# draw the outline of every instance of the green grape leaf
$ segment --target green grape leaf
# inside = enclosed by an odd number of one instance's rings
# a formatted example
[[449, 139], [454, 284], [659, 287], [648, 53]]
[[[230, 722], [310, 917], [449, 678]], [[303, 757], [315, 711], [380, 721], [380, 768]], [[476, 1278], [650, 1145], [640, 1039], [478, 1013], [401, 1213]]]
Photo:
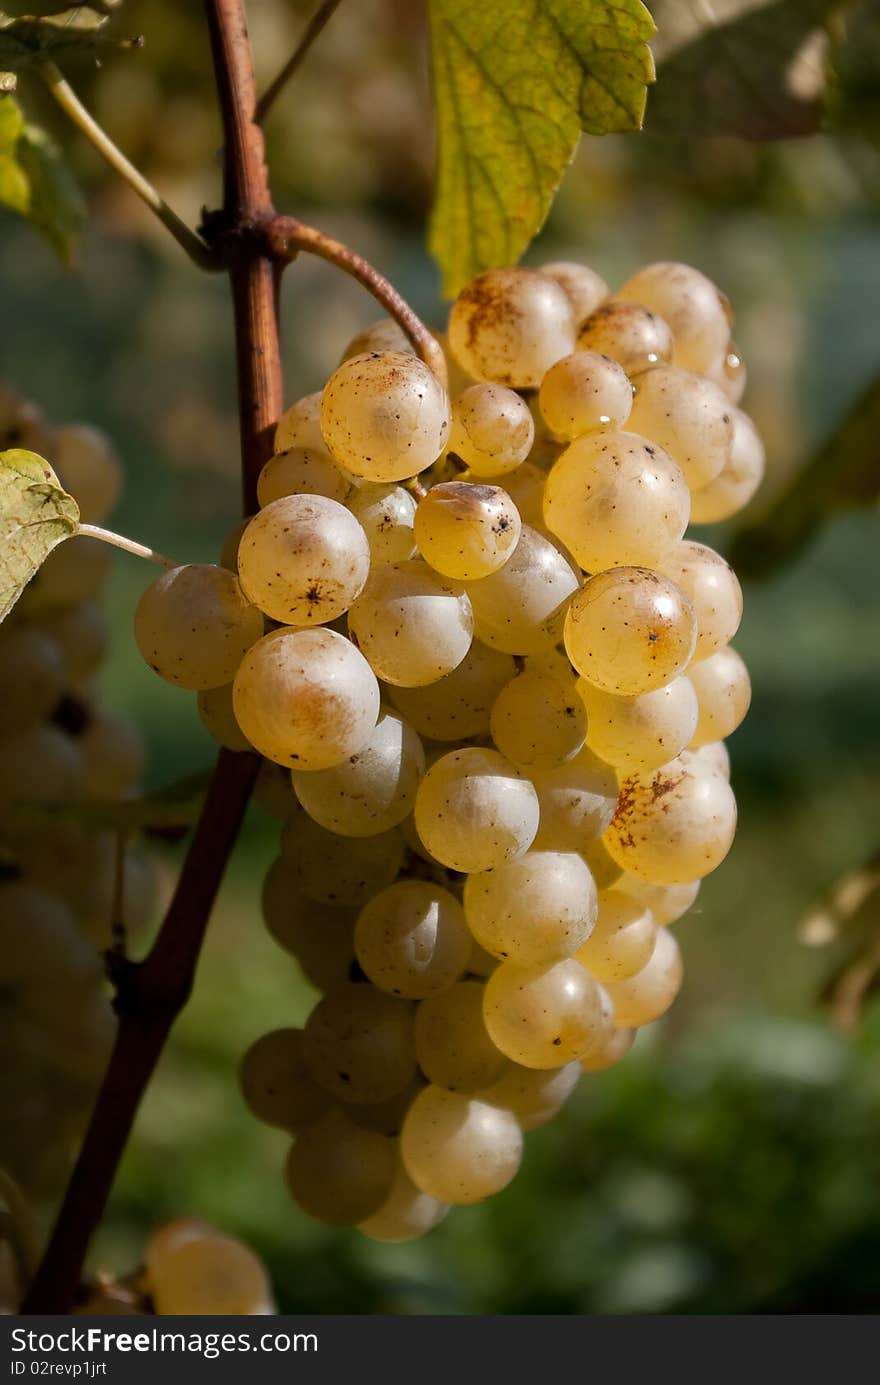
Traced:
[[452, 296], [478, 271], [516, 261], [543, 223], [561, 179], [574, 154], [582, 130], [595, 135], [639, 129], [643, 117], [648, 83], [653, 80], [653, 61], [647, 42], [654, 32], [653, 19], [639, 0], [448, 0], [430, 0], [432, 63], [438, 130], [438, 170], [429, 246], [442, 268], [445, 291]]
[[0, 452], [0, 622], [6, 617], [28, 583], [54, 548], [65, 539], [76, 533], [79, 521], [78, 504], [62, 487], [50, 465], [35, 453], [19, 449]]
[[874, 506], [880, 496], [880, 461], [877, 449], [877, 438], [880, 431], [880, 379], [879, 375], [845, 417], [835, 432], [802, 467], [760, 520], [735, 535], [728, 558], [739, 574], [747, 578], [762, 578], [793, 559], [833, 516], [848, 508]]
[[764, 141], [814, 134], [822, 124], [828, 67], [821, 29], [832, 10], [840, 8], [841, 0], [775, 0], [756, 9], [751, 8], [729, 21], [713, 24], [658, 63], [658, 82], [649, 105], [646, 127], [649, 133], [712, 136], [724, 135]]
[[19, 105], [12, 96], [0, 97], [0, 203], [29, 220], [50, 242], [64, 263], [69, 263], [85, 217], [84, 205], [77, 182], [52, 138], [39, 127], [25, 122]]
[[91, 831], [121, 831], [128, 834], [143, 830], [188, 828], [197, 821], [211, 776], [210, 770], [186, 776], [143, 796], [120, 800], [67, 801], [60, 803], [18, 803], [10, 810], [12, 820], [22, 827], [39, 826], [61, 822], [70, 822]]

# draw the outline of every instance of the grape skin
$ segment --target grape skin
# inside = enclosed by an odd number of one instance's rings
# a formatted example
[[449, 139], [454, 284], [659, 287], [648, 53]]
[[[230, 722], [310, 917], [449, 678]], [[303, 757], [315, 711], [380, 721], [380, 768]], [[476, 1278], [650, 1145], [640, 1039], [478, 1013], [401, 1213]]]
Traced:
[[473, 611], [475, 633], [478, 639], [505, 653], [527, 655], [550, 648], [559, 641], [568, 601], [579, 586], [579, 576], [567, 559], [550, 540], [528, 525], [523, 525], [517, 546], [505, 565], [492, 575], [467, 585]]
[[339, 1108], [328, 1112], [296, 1138], [287, 1159], [285, 1177], [289, 1192], [296, 1203], [313, 1218], [333, 1226], [350, 1226], [362, 1222], [380, 1209], [391, 1192], [395, 1171], [395, 1145], [391, 1139], [357, 1125]]
[[493, 705], [490, 720], [491, 734], [497, 748], [519, 767], [529, 770], [551, 769], [573, 758], [583, 747], [587, 724], [583, 703], [570, 677], [565, 683], [550, 675], [526, 670], [505, 686]]
[[697, 748], [730, 736], [742, 722], [748, 710], [751, 699], [751, 686], [748, 671], [741, 657], [733, 648], [725, 647], [706, 658], [692, 664], [687, 675], [695, 690], [699, 707], [699, 717], [691, 745]]
[[736, 823], [736, 804], [730, 787], [722, 777], [680, 757], [652, 772], [623, 779], [616, 813], [604, 839], [609, 852], [622, 868], [654, 885], [686, 884], [703, 877], [719, 865], [731, 847]]
[[419, 736], [406, 722], [392, 712], [383, 711], [365, 746], [338, 765], [325, 770], [293, 771], [293, 785], [299, 801], [313, 819], [328, 830], [343, 836], [360, 837], [374, 836], [397, 825], [412, 812], [418, 786], [425, 769], [425, 756]]
[[589, 350], [608, 357], [617, 362], [630, 377], [670, 361], [673, 353], [673, 338], [669, 326], [662, 318], [640, 303], [623, 301], [619, 298], [608, 298], [581, 325], [577, 335], [577, 350]]
[[502, 384], [518, 389], [538, 386], [545, 372], [555, 361], [574, 350], [574, 320], [570, 300], [557, 282], [537, 271], [517, 267], [489, 270], [475, 277], [457, 298], [450, 313], [448, 328], [449, 344], [458, 363], [477, 380]]
[[406, 1118], [401, 1138], [401, 1154], [406, 1171], [415, 1185], [430, 1196], [447, 1203], [465, 1205], [477, 1202], [500, 1191], [513, 1179], [520, 1165], [523, 1145], [521, 1130], [514, 1116], [508, 1111], [460, 1093], [453, 1093], [432, 1085], [417, 1096]]
[[729, 459], [732, 447], [734, 426], [729, 402], [720, 387], [704, 376], [675, 366], [666, 366], [646, 373], [638, 381], [629, 424], [631, 430], [650, 438], [676, 460], [691, 490], [707, 485], [717, 477]]
[[764, 447], [753, 421], [741, 410], [733, 409], [734, 433], [730, 458], [716, 478], [704, 487], [693, 492], [691, 503], [691, 519], [694, 524], [715, 523], [731, 517], [743, 509], [756, 492], [764, 476], [766, 461]]
[[515, 470], [528, 456], [534, 440], [534, 422], [527, 404], [516, 392], [496, 383], [477, 383], [466, 389], [454, 403], [452, 414], [449, 450], [465, 462], [477, 478], [497, 477]]
[[577, 960], [584, 965], [594, 978], [604, 983], [624, 979], [641, 970], [647, 964], [653, 952], [657, 928], [650, 910], [621, 890], [611, 889], [600, 894], [598, 898], [598, 913], [595, 925], [589, 937], [577, 952]]
[[[555, 436], [570, 442], [590, 431], [612, 427], [623, 428], [629, 419], [633, 401], [633, 387], [622, 367], [608, 357], [592, 351], [578, 351], [556, 363], [543, 378], [539, 393], [540, 410], [547, 425]], [[632, 431], [645, 431], [634, 426]]]
[[386, 994], [372, 985], [346, 982], [332, 990], [316, 1005], [305, 1025], [302, 1049], [307, 1070], [315, 1082], [337, 1100], [360, 1105], [386, 1101], [408, 1086], [417, 1073], [413, 1035], [414, 1009], [409, 1003]]
[[483, 578], [504, 565], [520, 540], [521, 520], [515, 506], [506, 492], [498, 487], [457, 481], [434, 485], [420, 502], [415, 515], [415, 536], [421, 553], [427, 563], [442, 575], [463, 581]]
[[469, 875], [465, 883], [463, 901], [466, 920], [477, 942], [492, 955], [524, 965], [543, 963], [574, 954], [585, 944], [596, 922], [598, 906], [595, 884], [587, 865], [576, 852], [529, 851], [515, 860], [490, 871]]
[[409, 1177], [402, 1162], [398, 1160], [390, 1190], [384, 1202], [372, 1215], [358, 1224], [358, 1230], [370, 1239], [382, 1243], [398, 1244], [418, 1238], [434, 1228], [448, 1214], [448, 1206], [418, 1189]]
[[372, 982], [383, 991], [409, 999], [424, 999], [449, 988], [464, 972], [470, 955], [471, 939], [461, 905], [449, 891], [437, 885], [417, 880], [402, 880], [379, 892], [361, 910], [355, 928], [355, 951], [361, 966]]
[[488, 1032], [499, 1050], [515, 1062], [529, 1068], [548, 1069], [560, 1067], [579, 1057], [589, 1048], [602, 1017], [600, 994], [591, 976], [573, 957], [552, 962], [521, 966], [511, 961], [504, 961], [487, 980], [484, 997], [484, 1016]]
[[683, 591], [693, 605], [697, 622], [697, 640], [693, 656], [695, 661], [704, 660], [730, 642], [739, 627], [743, 611], [743, 598], [741, 586], [733, 570], [721, 556], [708, 546], [692, 541], [684, 541], [666, 556], [660, 570]]
[[322, 495], [285, 495], [267, 505], [246, 527], [239, 543], [238, 568], [242, 588], [249, 600], [273, 619], [284, 624], [306, 626], [330, 621], [347, 611], [364, 587], [370, 568], [370, 551], [365, 533], [353, 515], [339, 503]]
[[510, 1061], [497, 1081], [480, 1093], [481, 1098], [489, 1103], [501, 1106], [511, 1111], [523, 1131], [527, 1132], [545, 1125], [556, 1115], [573, 1093], [581, 1076], [580, 1062], [574, 1060], [561, 1067], [549, 1069], [528, 1068]]
[[395, 880], [403, 860], [403, 840], [396, 829], [367, 837], [342, 837], [323, 828], [307, 816], [287, 820], [282, 833], [282, 855], [299, 889], [316, 902], [337, 906], [362, 908], [376, 891], [383, 889]]
[[246, 652], [259, 640], [263, 632], [263, 618], [256, 606], [250, 603], [237, 578], [226, 569], [208, 564], [193, 564], [164, 571], [142, 594], [135, 613], [134, 636], [145, 661], [166, 681], [197, 692], [230, 683]]
[[729, 302], [709, 279], [693, 267], [673, 262], [658, 262], [644, 267], [628, 280], [619, 291], [620, 298], [643, 304], [662, 316], [669, 324], [674, 339], [673, 358], [675, 364], [697, 371], [710, 371], [728, 346], [731, 322]]
[[263, 1123], [294, 1133], [305, 1129], [330, 1108], [332, 1098], [311, 1079], [303, 1054], [303, 1031], [294, 1027], [269, 1032], [257, 1039], [246, 1052], [241, 1062], [239, 1078], [242, 1095], [253, 1115]]
[[445, 390], [430, 370], [416, 355], [393, 351], [379, 351], [348, 358], [333, 374], [323, 390], [321, 409], [321, 429], [325, 442], [338, 463], [356, 476], [372, 482], [392, 482], [412, 477], [431, 465], [443, 452], [449, 433], [449, 401]]
[[604, 692], [583, 678], [578, 681], [578, 693], [586, 710], [588, 722], [588, 747], [601, 759], [608, 762], [619, 772], [652, 769], [670, 760], [688, 746], [696, 730], [699, 712], [696, 691], [687, 675], [679, 675], [660, 688], [633, 696], [622, 696]]
[[442, 993], [424, 1000], [417, 1009], [414, 1032], [416, 1055], [420, 1067], [430, 1082], [447, 1090], [472, 1093], [493, 1084], [507, 1067], [507, 1060], [493, 1043], [486, 1029], [483, 1013], [484, 985], [477, 980], [461, 980]]
[[347, 505], [352, 514], [359, 520], [368, 540], [373, 564], [377, 565], [405, 562], [415, 555], [414, 525], [416, 502], [412, 495], [402, 487], [398, 485], [365, 483], [348, 496]]
[[414, 820], [419, 836], [432, 856], [453, 870], [470, 873], [493, 868], [524, 853], [533, 841], [539, 821], [538, 798], [532, 785], [498, 752], [473, 747], [445, 754], [428, 770], [417, 792]]
[[393, 686], [388, 690], [391, 701], [420, 735], [438, 741], [456, 741], [489, 734], [491, 709], [498, 695], [516, 673], [516, 664], [510, 655], [486, 645], [475, 639], [461, 663], [450, 673], [430, 684], [415, 688]]
[[531, 779], [538, 798], [540, 814], [539, 827], [534, 840], [535, 849], [554, 851], [574, 851], [583, 853], [606, 829], [614, 816], [618, 793], [618, 784], [614, 769], [601, 760], [590, 750], [585, 748], [574, 760], [549, 771], [532, 771]]
[[564, 636], [566, 650], [578, 673], [601, 690], [620, 696], [635, 696], [666, 685], [686, 668], [692, 657], [697, 637], [696, 617], [691, 603], [673, 583], [648, 568], [622, 566], [591, 577], [569, 606], [565, 621]]
[[589, 267], [570, 261], [553, 261], [540, 266], [540, 272], [553, 278], [563, 290], [568, 298], [572, 308], [576, 325], [580, 325], [600, 304], [608, 295], [609, 289], [605, 280], [595, 271]]
[[276, 500], [292, 494], [305, 494], [318, 495], [343, 503], [351, 488], [351, 482], [324, 450], [295, 446], [275, 454], [261, 469], [257, 483], [257, 502], [262, 509]]
[[626, 1029], [651, 1023], [668, 1010], [680, 989], [683, 972], [680, 950], [674, 937], [667, 929], [661, 928], [657, 932], [653, 950], [645, 966], [625, 980], [605, 982], [606, 987], [614, 1005], [616, 1026]]
[[466, 590], [458, 583], [437, 574], [422, 560], [383, 566], [373, 574], [349, 613], [349, 633], [382, 680], [403, 687], [418, 687], [433, 683], [456, 668], [467, 654], [473, 635], [473, 614]]

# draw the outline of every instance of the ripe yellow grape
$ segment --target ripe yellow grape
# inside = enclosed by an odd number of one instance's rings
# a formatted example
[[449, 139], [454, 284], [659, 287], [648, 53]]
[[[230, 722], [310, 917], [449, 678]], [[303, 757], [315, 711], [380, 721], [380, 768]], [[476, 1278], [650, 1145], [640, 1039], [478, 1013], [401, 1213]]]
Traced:
[[729, 459], [733, 440], [733, 418], [729, 400], [719, 386], [704, 376], [677, 366], [665, 366], [646, 373], [638, 379], [629, 425], [632, 430], [659, 444], [679, 465], [691, 489], [697, 489], [709, 483], [717, 477]]
[[709, 374], [718, 383], [731, 403], [735, 405], [739, 404], [746, 389], [748, 374], [746, 364], [737, 346], [731, 342]]
[[730, 782], [731, 774], [730, 756], [724, 741], [709, 741], [693, 750], [698, 760]]
[[530, 776], [539, 801], [540, 821], [534, 844], [535, 850], [583, 853], [607, 828], [614, 814], [618, 793], [618, 784], [614, 769], [585, 747], [572, 761], [548, 771], [532, 771]]
[[404, 562], [413, 557], [416, 548], [414, 530], [416, 502], [413, 496], [400, 485], [367, 483], [360, 486], [349, 495], [347, 505], [351, 512], [359, 521], [367, 537], [373, 564], [378, 567], [383, 564]]
[[389, 692], [392, 702], [420, 735], [439, 741], [456, 741], [489, 734], [491, 708], [502, 689], [516, 674], [516, 665], [512, 656], [483, 644], [475, 638], [461, 663], [451, 672], [433, 683], [418, 688], [390, 687]]
[[598, 898], [598, 915], [592, 932], [576, 954], [578, 960], [595, 979], [603, 982], [620, 980], [632, 975], [644, 967], [652, 955], [657, 928], [650, 910], [641, 903], [621, 890], [612, 888], [601, 893]]
[[574, 349], [575, 320], [568, 296], [555, 280], [534, 270], [512, 267], [490, 270], [476, 276], [458, 296], [449, 315], [448, 333], [450, 348], [458, 363], [477, 380], [495, 382], [517, 388], [537, 387], [550, 365]]
[[257, 806], [267, 813], [283, 822], [290, 816], [298, 814], [301, 808], [294, 793], [290, 772], [283, 766], [268, 759], [263, 759], [254, 785], [253, 800]]
[[282, 833], [282, 854], [303, 893], [319, 902], [345, 907], [362, 907], [374, 893], [392, 883], [398, 874], [403, 858], [403, 840], [398, 830], [394, 829], [372, 836], [360, 838], [342, 837], [323, 828], [307, 816], [287, 820]]
[[325, 770], [293, 771], [293, 785], [299, 801], [313, 819], [328, 830], [349, 837], [371, 837], [397, 825], [412, 812], [417, 789], [425, 768], [424, 752], [418, 734], [401, 718], [391, 711], [383, 711], [366, 745], [337, 766]]
[[383, 991], [409, 999], [423, 999], [450, 988], [465, 970], [471, 953], [471, 939], [461, 905], [449, 891], [429, 881], [401, 880], [379, 892], [360, 910], [355, 929], [355, 949], [359, 963], [370, 980]]
[[84, 760], [85, 776], [83, 789], [88, 799], [109, 801], [128, 797], [134, 792], [142, 776], [145, 760], [143, 740], [137, 728], [126, 719], [106, 710], [98, 708], [91, 713], [88, 724], [79, 739], [79, 746]]
[[401, 1156], [408, 1175], [416, 1186], [439, 1201], [461, 1205], [476, 1203], [502, 1190], [514, 1177], [521, 1163], [523, 1144], [522, 1133], [514, 1116], [508, 1111], [462, 1093], [456, 1093], [431, 1085], [417, 1096], [407, 1116], [401, 1136]]
[[251, 750], [252, 746], [240, 728], [234, 712], [232, 683], [220, 687], [201, 691], [197, 697], [198, 714], [203, 726], [218, 744], [232, 751], [243, 752]]
[[262, 915], [267, 930], [277, 944], [296, 958], [306, 978], [320, 990], [329, 990], [348, 979], [354, 959], [354, 936], [355, 909], [311, 900], [299, 890], [297, 872], [282, 856], [272, 863], [265, 877], [262, 895]]
[[449, 450], [467, 464], [474, 475], [480, 478], [500, 476], [511, 472], [521, 465], [528, 456], [534, 441], [534, 420], [527, 404], [516, 392], [500, 384], [485, 382], [469, 386], [455, 401], [452, 411]]
[[29, 626], [16, 626], [3, 631], [0, 647], [3, 675], [0, 681], [0, 726], [5, 737], [41, 723], [52, 711], [65, 689], [67, 678], [67, 663], [60, 643], [45, 629]]
[[288, 625], [318, 625], [334, 619], [349, 609], [366, 582], [370, 566], [370, 550], [364, 531], [353, 515], [336, 501], [317, 495], [291, 495], [272, 501], [251, 520], [241, 537], [238, 553], [239, 578], [247, 598], [273, 619]]
[[251, 1315], [268, 1314], [274, 1311], [270, 1284], [264, 1268], [252, 1251], [240, 1242], [215, 1232], [182, 1241], [175, 1249], [164, 1255], [150, 1276], [150, 1288], [156, 1312], [161, 1315]]
[[740, 725], [748, 710], [751, 699], [751, 684], [747, 668], [740, 655], [732, 647], [724, 647], [708, 657], [692, 664], [687, 675], [695, 690], [699, 707], [699, 717], [691, 745], [697, 748], [727, 738]]
[[666, 556], [659, 569], [684, 592], [694, 607], [697, 623], [697, 639], [694, 655], [694, 661], [703, 660], [729, 643], [739, 627], [743, 610], [742, 590], [736, 575], [723, 557], [708, 546], [692, 541], [684, 541]]
[[261, 508], [280, 498], [295, 494], [319, 495], [340, 502], [344, 501], [351, 488], [351, 481], [341, 470], [326, 451], [299, 445], [278, 452], [267, 461], [260, 472], [257, 483], [257, 498]]
[[550, 1121], [562, 1108], [574, 1091], [581, 1076], [581, 1064], [574, 1060], [561, 1067], [550, 1069], [528, 1068], [516, 1063], [507, 1062], [504, 1071], [497, 1081], [480, 1093], [481, 1099], [509, 1110], [515, 1117], [521, 1129], [525, 1132], [541, 1127]]
[[554, 962], [520, 966], [511, 961], [504, 961], [487, 980], [484, 997], [484, 1017], [489, 1035], [500, 1051], [512, 1060], [526, 1067], [542, 1069], [558, 1068], [579, 1057], [588, 1049], [602, 1018], [601, 998], [596, 983], [575, 958], [565, 958]]
[[414, 1012], [411, 1004], [384, 993], [371, 984], [344, 982], [325, 995], [314, 1008], [305, 1025], [302, 1051], [308, 1071], [314, 1080], [336, 1099], [355, 1104], [370, 1104], [391, 1099], [411, 1083], [416, 1074], [416, 1066], [413, 1031]]
[[608, 357], [617, 362], [630, 377], [671, 361], [673, 350], [672, 332], [664, 319], [643, 305], [613, 297], [604, 301], [581, 324], [577, 334], [577, 350], [589, 350]]
[[416, 797], [415, 823], [418, 834], [430, 854], [450, 869], [468, 873], [491, 869], [526, 852], [538, 828], [539, 811], [538, 798], [532, 785], [504, 756], [493, 750], [471, 747], [447, 753], [434, 763], [423, 778]]
[[342, 1103], [346, 1113], [355, 1123], [364, 1128], [374, 1130], [383, 1135], [396, 1137], [400, 1135], [405, 1117], [415, 1097], [426, 1085], [424, 1077], [418, 1072], [413, 1080], [392, 1097], [380, 1102], [364, 1103]]
[[262, 1122], [294, 1133], [305, 1129], [329, 1109], [333, 1098], [311, 1079], [303, 1053], [303, 1031], [296, 1028], [283, 1028], [261, 1035], [247, 1050], [240, 1065], [239, 1080], [243, 1097], [253, 1115]]
[[586, 680], [602, 690], [620, 696], [634, 696], [666, 685], [689, 664], [696, 642], [696, 619], [692, 604], [676, 585], [652, 570], [639, 567], [619, 567], [590, 578], [570, 603], [565, 622], [564, 637], [566, 650], [574, 666]]
[[599, 274], [590, 267], [572, 261], [554, 261], [540, 266], [540, 272], [553, 278], [564, 291], [571, 305], [576, 326], [580, 325], [599, 305], [608, 296], [609, 290], [607, 283]]
[[304, 396], [283, 413], [277, 424], [274, 437], [274, 449], [277, 454], [296, 447], [320, 450], [326, 450], [320, 422], [321, 408], [321, 391]]
[[433, 683], [458, 666], [470, 648], [473, 632], [473, 615], [468, 594], [460, 584], [433, 571], [424, 561], [413, 561], [386, 565], [375, 571], [349, 613], [349, 632], [378, 677], [389, 683], [406, 687], [418, 687]]
[[73, 803], [82, 795], [85, 778], [85, 764], [82, 752], [75, 741], [51, 724], [44, 723], [0, 740], [0, 816], [13, 803]]
[[546, 423], [553, 434], [569, 442], [588, 432], [611, 427], [622, 428], [629, 420], [633, 401], [633, 387], [626, 373], [618, 363], [595, 351], [578, 351], [556, 363], [542, 379], [539, 394], [540, 409]]
[[359, 752], [368, 742], [379, 715], [379, 688], [374, 674], [360, 652], [340, 634], [324, 629], [309, 630], [281, 628], [263, 637], [248, 650], [235, 675], [232, 694], [235, 714], [245, 738], [264, 756], [290, 768], [318, 770], [328, 768]]
[[531, 461], [526, 461], [504, 476], [503, 486], [516, 506], [522, 522], [535, 528], [543, 526], [543, 498], [546, 473]]
[[675, 364], [696, 371], [710, 371], [729, 344], [731, 322], [730, 306], [727, 300], [710, 280], [698, 270], [688, 265], [672, 262], [657, 262], [643, 267], [625, 283], [619, 291], [620, 298], [645, 305], [663, 317], [670, 326], [674, 340], [673, 357]]
[[523, 525], [517, 546], [503, 567], [491, 575], [467, 585], [473, 611], [476, 637], [484, 643], [508, 653], [525, 655], [549, 648], [558, 643], [568, 601], [579, 585], [579, 576], [567, 559], [549, 539], [528, 525]]
[[693, 686], [686, 675], [679, 675], [662, 687], [633, 696], [620, 696], [605, 692], [583, 679], [578, 681], [578, 692], [587, 713], [587, 744], [593, 752], [620, 772], [651, 769], [672, 759], [690, 743], [697, 726], [698, 704]]
[[418, 1189], [409, 1177], [402, 1162], [398, 1160], [390, 1190], [384, 1202], [371, 1216], [359, 1223], [358, 1230], [370, 1239], [382, 1243], [398, 1244], [421, 1237], [442, 1221], [448, 1210], [448, 1206]]
[[720, 775], [680, 756], [653, 771], [622, 780], [617, 810], [604, 838], [608, 851], [623, 869], [648, 882], [662, 885], [688, 883], [704, 877], [719, 865], [731, 847], [736, 825], [736, 803], [729, 785]]
[[682, 471], [661, 447], [635, 433], [610, 429], [582, 436], [565, 449], [547, 476], [544, 500], [544, 519], [548, 528], [559, 537], [585, 571], [596, 573], [613, 566], [654, 566], [682, 539], [690, 514], [690, 494]]
[[426, 999], [417, 1008], [414, 1031], [416, 1054], [420, 1068], [431, 1083], [451, 1091], [471, 1093], [492, 1085], [500, 1076], [507, 1065], [507, 1060], [490, 1039], [483, 1016], [483, 983], [476, 980], [461, 980], [440, 994]]
[[612, 888], [619, 880], [623, 874], [622, 868], [613, 859], [608, 852], [603, 837], [598, 837], [586, 845], [581, 852], [592, 873], [598, 890], [606, 890]]
[[583, 747], [587, 726], [584, 705], [571, 678], [562, 681], [554, 675], [527, 670], [509, 682], [501, 692], [493, 705], [490, 721], [491, 734], [497, 748], [519, 767], [531, 770], [551, 769], [573, 758]]
[[79, 506], [81, 519], [84, 523], [101, 523], [110, 515], [120, 498], [123, 487], [123, 470], [107, 437], [97, 429], [83, 424], [73, 424], [57, 429], [51, 458], [61, 482], [75, 497]]
[[636, 1036], [636, 1028], [614, 1028], [609, 1034], [604, 1036], [599, 1044], [580, 1059], [579, 1065], [582, 1071], [588, 1073], [606, 1070], [614, 1066], [624, 1058], [632, 1047]]
[[333, 1226], [351, 1226], [362, 1222], [380, 1209], [391, 1192], [396, 1166], [395, 1142], [376, 1132], [357, 1125], [345, 1112], [336, 1108], [329, 1111], [296, 1138], [287, 1159], [285, 1177], [290, 1195], [303, 1210], [316, 1219]]
[[485, 577], [504, 565], [518, 543], [521, 530], [520, 516], [512, 500], [500, 487], [453, 480], [433, 486], [421, 500], [416, 511], [414, 530], [420, 553], [427, 563], [442, 575], [464, 581]]
[[407, 354], [414, 354], [413, 346], [403, 329], [397, 322], [389, 318], [382, 318], [370, 324], [352, 338], [346, 347], [342, 357], [342, 361], [367, 353], [390, 351]]
[[143, 658], [164, 680], [196, 692], [230, 683], [246, 652], [261, 638], [264, 624], [262, 614], [250, 601], [235, 575], [224, 568], [208, 564], [192, 564], [163, 572], [143, 591], [134, 616], [134, 635]]
[[618, 889], [632, 896], [650, 910], [658, 926], [667, 926], [676, 922], [693, 906], [699, 892], [700, 880], [678, 884], [660, 885], [647, 882], [624, 872], [617, 883]]
[[324, 387], [321, 406], [321, 428], [325, 442], [337, 462], [357, 477], [376, 482], [392, 482], [412, 477], [431, 465], [442, 453], [449, 437], [449, 401], [445, 390], [426, 364], [414, 355], [396, 351], [373, 351], [346, 360], [334, 373]]
[[734, 433], [730, 457], [721, 472], [705, 486], [693, 492], [691, 500], [691, 522], [697, 524], [719, 522], [736, 514], [746, 506], [757, 490], [763, 478], [766, 464], [764, 446], [752, 420], [741, 409], [733, 409]]
[[653, 950], [645, 966], [633, 975], [623, 980], [606, 982], [606, 987], [614, 1006], [616, 1026], [626, 1029], [651, 1023], [667, 1011], [676, 997], [682, 983], [683, 967], [679, 946], [673, 934], [661, 927], [657, 932]]
[[492, 870], [469, 875], [465, 883], [463, 901], [465, 918], [477, 942], [492, 955], [522, 965], [544, 963], [577, 953], [590, 936], [597, 918], [597, 893], [590, 869], [576, 852], [529, 851], [517, 859]]

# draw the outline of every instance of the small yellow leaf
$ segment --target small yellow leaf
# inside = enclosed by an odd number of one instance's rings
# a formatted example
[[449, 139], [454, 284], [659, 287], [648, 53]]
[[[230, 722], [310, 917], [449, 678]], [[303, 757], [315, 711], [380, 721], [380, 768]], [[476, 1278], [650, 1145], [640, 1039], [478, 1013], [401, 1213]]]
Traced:
[[4, 619], [28, 583], [54, 548], [65, 539], [76, 533], [79, 521], [79, 510], [75, 500], [62, 487], [50, 465], [35, 453], [19, 449], [0, 452], [0, 622]]

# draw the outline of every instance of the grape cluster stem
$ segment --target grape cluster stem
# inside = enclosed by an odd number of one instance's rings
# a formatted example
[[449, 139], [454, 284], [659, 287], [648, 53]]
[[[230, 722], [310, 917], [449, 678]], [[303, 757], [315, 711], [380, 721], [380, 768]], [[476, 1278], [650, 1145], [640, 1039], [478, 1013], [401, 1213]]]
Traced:
[[[258, 769], [258, 757], [221, 750], [176, 889], [156, 941], [144, 961], [121, 970], [115, 1004], [119, 1018], [117, 1038], [92, 1117], [45, 1252], [21, 1309], [28, 1314], [66, 1313], [74, 1299], [88, 1247], [103, 1214], [139, 1106], [174, 1021], [190, 995], [210, 913], [243, 818]], [[242, 235], [227, 262], [233, 300], [241, 438], [242, 476], [245, 514], [256, 509], [256, 480], [272, 449], [272, 432], [283, 403], [277, 307], [279, 260], [253, 236]], [[255, 118], [256, 94], [243, 0], [205, 0], [225, 141], [224, 218], [227, 225], [249, 227], [273, 218], [262, 132]]]

